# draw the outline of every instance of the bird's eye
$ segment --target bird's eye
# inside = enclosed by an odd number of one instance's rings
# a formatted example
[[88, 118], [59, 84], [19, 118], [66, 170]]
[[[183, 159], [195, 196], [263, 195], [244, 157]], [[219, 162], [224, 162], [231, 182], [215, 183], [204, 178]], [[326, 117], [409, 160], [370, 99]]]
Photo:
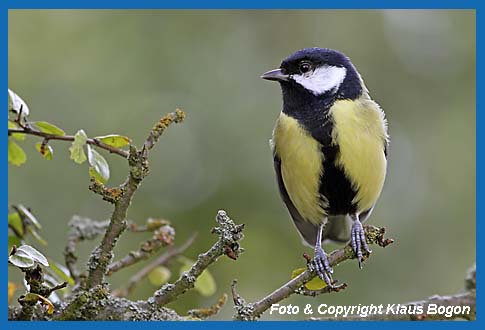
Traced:
[[301, 73], [305, 73], [309, 72], [312, 68], [311, 64], [308, 62], [304, 61], [299, 64], [299, 69]]

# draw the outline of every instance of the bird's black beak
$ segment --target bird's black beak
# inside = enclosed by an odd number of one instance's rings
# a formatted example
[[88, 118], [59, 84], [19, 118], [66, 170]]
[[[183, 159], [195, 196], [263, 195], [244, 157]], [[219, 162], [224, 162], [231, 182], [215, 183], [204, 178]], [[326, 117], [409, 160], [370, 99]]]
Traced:
[[274, 69], [263, 74], [261, 77], [263, 79], [274, 81], [288, 81], [289, 79], [289, 75], [283, 73], [281, 69]]

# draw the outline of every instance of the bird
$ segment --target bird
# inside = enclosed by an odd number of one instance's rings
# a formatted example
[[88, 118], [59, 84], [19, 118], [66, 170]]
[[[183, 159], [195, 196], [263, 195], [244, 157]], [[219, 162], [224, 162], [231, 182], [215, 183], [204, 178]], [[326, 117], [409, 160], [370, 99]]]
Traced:
[[368, 219], [382, 191], [386, 175], [389, 140], [387, 119], [382, 109], [370, 96], [361, 76], [349, 58], [339, 51], [327, 48], [305, 48], [295, 52], [282, 61], [279, 68], [263, 73], [262, 79], [279, 82], [282, 93], [283, 106], [275, 125], [270, 142], [279, 192], [303, 241], [315, 250], [311, 264], [319, 277], [330, 287], [334, 286], [332, 277], [333, 271], [322, 245], [330, 241], [343, 243], [349, 240], [358, 260], [359, 268], [362, 268], [364, 253], [370, 253], [362, 223]]

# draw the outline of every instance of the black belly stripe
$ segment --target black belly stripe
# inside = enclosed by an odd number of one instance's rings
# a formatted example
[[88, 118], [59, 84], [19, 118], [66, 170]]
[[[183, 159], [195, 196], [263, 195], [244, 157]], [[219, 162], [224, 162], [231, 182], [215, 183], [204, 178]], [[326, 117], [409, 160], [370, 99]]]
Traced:
[[323, 175], [321, 178], [319, 193], [328, 200], [328, 206], [326, 210], [329, 215], [333, 215], [352, 214], [356, 212], [357, 206], [353, 201], [356, 193], [352, 188], [351, 183], [343, 171], [335, 165], [335, 160], [339, 150], [338, 146], [322, 146], [322, 151], [324, 155], [323, 170]]
[[356, 194], [352, 187], [350, 180], [346, 176], [342, 169], [335, 166], [335, 160], [338, 154], [339, 150], [338, 146], [333, 145], [332, 135], [334, 127], [334, 123], [329, 113], [329, 111], [337, 96], [331, 93], [319, 96], [315, 96], [303, 89], [295, 88], [297, 89], [283, 89], [284, 99], [284, 105], [283, 112], [288, 115], [296, 119], [321, 145], [321, 150], [324, 155], [323, 168], [323, 175], [320, 180], [320, 186], [319, 191], [321, 195], [327, 199], [328, 203], [326, 210], [328, 215], [342, 215], [355, 213], [357, 209], [357, 205], [352, 202]]

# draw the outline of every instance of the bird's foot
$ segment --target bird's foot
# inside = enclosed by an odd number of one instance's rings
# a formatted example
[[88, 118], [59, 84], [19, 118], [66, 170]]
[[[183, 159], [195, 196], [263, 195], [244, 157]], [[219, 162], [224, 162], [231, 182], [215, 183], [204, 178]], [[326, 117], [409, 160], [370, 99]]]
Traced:
[[365, 232], [361, 223], [358, 219], [354, 221], [351, 230], [351, 245], [357, 257], [360, 269], [362, 269], [362, 265], [364, 260], [363, 255], [363, 250], [367, 253], [373, 252], [370, 250], [366, 240]]
[[316, 272], [320, 279], [324, 281], [329, 287], [333, 288], [334, 286], [331, 274], [333, 274], [333, 270], [330, 266], [327, 255], [324, 250], [320, 247], [315, 247], [315, 252], [312, 264]]

